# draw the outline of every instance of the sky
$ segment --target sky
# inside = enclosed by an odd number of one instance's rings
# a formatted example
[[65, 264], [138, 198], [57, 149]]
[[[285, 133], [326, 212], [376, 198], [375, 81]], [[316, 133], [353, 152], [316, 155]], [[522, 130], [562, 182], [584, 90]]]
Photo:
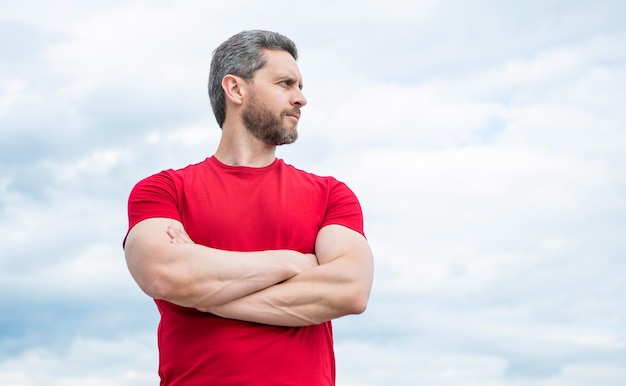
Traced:
[[284, 33], [298, 44], [307, 105], [302, 111], [297, 143], [279, 149], [278, 156], [299, 168], [345, 181], [360, 198], [365, 218], [365, 230], [375, 256], [375, 281], [367, 312], [334, 321], [338, 386], [408, 385], [457, 386], [479, 385], [602, 386], [626, 384], [626, 49], [626, 3], [618, 1], [315, 1], [295, 3], [284, 1], [23, 1], [0, 0], [0, 386], [145, 386], [158, 384], [156, 338], [158, 314], [153, 302], [139, 290], [126, 269], [121, 243], [127, 229], [126, 202], [133, 184], [152, 173], [201, 161], [214, 153], [220, 134], [205, 91], [212, 50], [231, 35], [245, 29], [267, 29]]

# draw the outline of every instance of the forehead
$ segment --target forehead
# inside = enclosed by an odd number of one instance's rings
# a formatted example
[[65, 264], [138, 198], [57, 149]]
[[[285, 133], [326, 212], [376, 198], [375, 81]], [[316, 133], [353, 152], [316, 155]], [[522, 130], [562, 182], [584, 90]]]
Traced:
[[266, 63], [262, 68], [257, 71], [258, 74], [262, 76], [278, 77], [283, 76], [288, 76], [296, 79], [301, 80], [302, 76], [296, 61], [288, 52], [280, 50], [266, 50], [264, 52]]

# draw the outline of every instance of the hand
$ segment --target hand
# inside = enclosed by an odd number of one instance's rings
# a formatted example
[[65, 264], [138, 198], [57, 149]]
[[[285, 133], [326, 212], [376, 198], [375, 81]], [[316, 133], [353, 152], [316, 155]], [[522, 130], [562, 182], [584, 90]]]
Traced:
[[[291, 261], [295, 266], [296, 273], [300, 273], [314, 267], [320, 265], [315, 254], [307, 253], [301, 253], [297, 251], [289, 250], [275, 250], [270, 252], [283, 254], [289, 257], [288, 261]], [[180, 224], [173, 224], [168, 227], [167, 233], [170, 238], [170, 243], [175, 244], [195, 244], [193, 241]]]
[[319, 265], [319, 262], [316, 255], [314, 254], [304, 254], [309, 264], [309, 268], [311, 268]]
[[289, 255], [289, 260], [298, 274], [318, 266], [319, 263], [315, 254], [305, 253], [301, 253], [297, 251], [289, 250], [280, 250], [275, 252], [283, 253]]
[[177, 225], [170, 225], [167, 230], [167, 235], [171, 238], [170, 242], [173, 244], [195, 244], [183, 228]]

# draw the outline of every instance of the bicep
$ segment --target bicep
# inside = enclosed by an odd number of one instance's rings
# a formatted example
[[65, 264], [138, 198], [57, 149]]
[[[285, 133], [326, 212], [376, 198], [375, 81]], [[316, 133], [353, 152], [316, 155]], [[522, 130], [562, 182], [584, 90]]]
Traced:
[[154, 258], [170, 245], [170, 238], [167, 233], [167, 228], [181, 222], [168, 218], [149, 218], [139, 222], [131, 228], [127, 235], [124, 247], [125, 256], [128, 267], [135, 280], [140, 284], [144, 276], [146, 276], [150, 270], [151, 263], [156, 263], [158, 259]]
[[348, 257], [364, 265], [366, 269], [372, 269], [373, 265], [373, 259], [372, 252], [367, 241], [363, 235], [358, 232], [344, 226], [334, 224], [323, 227], [318, 233], [315, 246], [315, 253], [321, 266], [341, 257]]

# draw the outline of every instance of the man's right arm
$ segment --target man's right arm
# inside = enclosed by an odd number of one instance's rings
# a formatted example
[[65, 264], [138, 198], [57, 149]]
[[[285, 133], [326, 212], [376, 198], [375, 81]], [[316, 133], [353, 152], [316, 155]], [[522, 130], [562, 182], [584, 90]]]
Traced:
[[191, 243], [176, 243], [168, 233], [178, 229], [183, 230], [182, 223], [168, 218], [151, 218], [142, 221], [133, 226], [127, 236], [124, 249], [129, 271], [142, 290], [148, 295], [156, 299], [162, 299], [184, 307], [203, 308], [224, 304], [286, 280], [318, 264], [315, 256], [288, 250], [280, 250], [249, 252], [225, 251]]

